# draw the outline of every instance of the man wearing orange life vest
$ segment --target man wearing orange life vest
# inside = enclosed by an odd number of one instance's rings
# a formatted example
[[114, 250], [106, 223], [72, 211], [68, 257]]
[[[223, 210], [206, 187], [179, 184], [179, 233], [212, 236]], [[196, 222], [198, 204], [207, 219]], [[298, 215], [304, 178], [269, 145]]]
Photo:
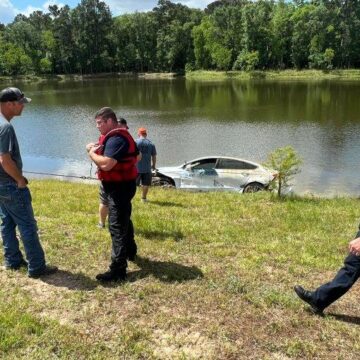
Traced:
[[137, 250], [134, 238], [134, 231], [131, 219], [131, 214], [132, 208], [131, 201], [135, 194], [136, 190], [136, 180], [137, 174], [136, 165], [137, 157], [139, 153], [136, 144], [134, 140], [126, 129], [119, 128], [116, 116], [113, 110], [108, 107], [104, 107], [97, 112], [95, 116], [96, 126], [102, 136], [99, 144], [89, 143], [86, 147], [90, 158], [98, 166], [98, 177], [109, 200], [109, 228], [112, 241], [112, 247], [111, 262], [109, 270], [96, 276], [97, 280], [106, 282], [109, 281], [124, 281], [126, 277], [127, 259], [133, 260]]

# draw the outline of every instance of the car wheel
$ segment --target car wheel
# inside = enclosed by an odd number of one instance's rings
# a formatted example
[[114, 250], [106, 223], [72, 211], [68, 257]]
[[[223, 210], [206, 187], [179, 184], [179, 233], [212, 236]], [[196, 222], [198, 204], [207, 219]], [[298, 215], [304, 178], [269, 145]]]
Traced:
[[173, 183], [172, 183], [170, 179], [163, 178], [159, 177], [153, 177], [152, 180], [152, 186], [157, 186], [169, 188], [171, 187], [175, 187]]
[[265, 190], [265, 186], [263, 184], [256, 182], [252, 182], [254, 183], [248, 183], [250, 184], [246, 185], [243, 192], [246, 193], [252, 193], [260, 191]]

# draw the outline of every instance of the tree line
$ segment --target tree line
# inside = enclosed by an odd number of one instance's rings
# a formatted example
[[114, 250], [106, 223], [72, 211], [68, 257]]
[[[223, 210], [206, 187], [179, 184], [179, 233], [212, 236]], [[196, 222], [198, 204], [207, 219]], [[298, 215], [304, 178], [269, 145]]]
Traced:
[[20, 14], [9, 25], [0, 24], [0, 75], [41, 74], [94, 74], [104, 72], [179, 72], [191, 70], [231, 70], [304, 69], [308, 68], [325, 69], [360, 68], [360, 2], [356, 0], [269, 1], [227, 0], [214, 1], [204, 10], [193, 9], [167, 0], [159, 0], [157, 5], [152, 11], [129, 14], [113, 17], [107, 4], [99, 0], [82, 0], [75, 9], [50, 5], [47, 13], [35, 11], [28, 16]]

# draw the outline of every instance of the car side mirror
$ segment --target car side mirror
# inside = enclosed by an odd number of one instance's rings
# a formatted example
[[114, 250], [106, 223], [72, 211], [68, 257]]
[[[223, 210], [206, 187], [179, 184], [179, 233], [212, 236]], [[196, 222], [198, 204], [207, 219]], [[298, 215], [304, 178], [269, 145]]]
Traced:
[[192, 166], [190, 165], [186, 165], [185, 168], [186, 171], [192, 171]]

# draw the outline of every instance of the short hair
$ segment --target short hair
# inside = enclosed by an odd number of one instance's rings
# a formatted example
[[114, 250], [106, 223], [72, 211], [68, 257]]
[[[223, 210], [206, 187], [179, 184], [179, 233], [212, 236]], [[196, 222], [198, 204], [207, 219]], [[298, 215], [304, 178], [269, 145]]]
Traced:
[[115, 112], [109, 107], [104, 107], [102, 108], [96, 112], [95, 116], [95, 120], [96, 118], [107, 119], [111, 119], [112, 121], [117, 123], [117, 118]]

